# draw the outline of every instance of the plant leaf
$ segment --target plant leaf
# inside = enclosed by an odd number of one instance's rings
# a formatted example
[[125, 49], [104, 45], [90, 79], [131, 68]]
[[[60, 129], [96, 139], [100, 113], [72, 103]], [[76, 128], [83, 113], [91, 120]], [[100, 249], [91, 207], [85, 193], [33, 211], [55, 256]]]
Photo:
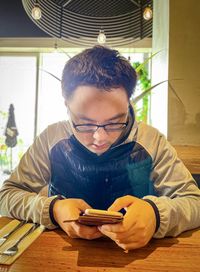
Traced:
[[156, 55], [162, 51], [162, 50], [159, 51], [154, 53], [149, 57], [146, 59], [144, 59], [146, 60], [142, 63], [136, 68], [135, 69], [137, 73], [146, 65], [147, 62], [148, 64], [149, 60], [150, 60]]
[[56, 79], [61, 82], [61, 81], [62, 80], [53, 74], [44, 69], [40, 68], [40, 70], [52, 76]]
[[166, 82], [168, 82], [170, 88], [179, 101], [183, 106], [184, 107], [185, 107], [183, 101], [182, 101], [173, 87], [170, 81], [169, 80], [166, 80], [162, 81], [150, 87], [144, 91], [139, 95], [136, 97], [132, 99], [132, 102], [135, 104], [140, 100], [146, 95], [149, 94], [150, 91], [160, 85]]
[[138, 102], [140, 100], [146, 95], [153, 89], [162, 84], [163, 83], [167, 82], [169, 80], [165, 80], [165, 81], [160, 82], [156, 84], [155, 85], [150, 87], [141, 93], [141, 94], [134, 98], [132, 100], [134, 104]]
[[169, 82], [169, 86], [174, 94], [182, 105], [185, 107], [182, 101], [175, 90], [170, 81]]
[[58, 48], [58, 52], [64, 53], [70, 60], [71, 58], [71, 57], [67, 52], [60, 48]]

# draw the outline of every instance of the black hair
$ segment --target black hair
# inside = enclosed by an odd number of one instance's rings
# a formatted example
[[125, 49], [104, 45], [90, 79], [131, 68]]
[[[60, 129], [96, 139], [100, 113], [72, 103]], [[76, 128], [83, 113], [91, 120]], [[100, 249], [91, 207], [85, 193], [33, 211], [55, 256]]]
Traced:
[[133, 93], [136, 84], [137, 76], [135, 71], [127, 59], [120, 55], [117, 50], [113, 50], [107, 47], [101, 46], [95, 46], [85, 50], [71, 58], [65, 65], [62, 76], [62, 92], [63, 96], [66, 100], [71, 98], [75, 89], [79, 86], [87, 85], [96, 87], [101, 90], [105, 90], [108, 91], [112, 88], [124, 87], [129, 99]]

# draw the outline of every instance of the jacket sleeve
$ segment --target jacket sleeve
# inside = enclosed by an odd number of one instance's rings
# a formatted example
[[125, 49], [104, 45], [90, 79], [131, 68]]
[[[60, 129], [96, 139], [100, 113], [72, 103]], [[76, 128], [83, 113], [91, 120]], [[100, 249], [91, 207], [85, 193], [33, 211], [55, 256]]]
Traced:
[[188, 170], [180, 159], [178, 158], [175, 150], [165, 138], [164, 136], [157, 132], [152, 138], [152, 140], [155, 144], [151, 151], [153, 162], [152, 176], [151, 178], [154, 183], [154, 187], [157, 193], [157, 196], [147, 196], [143, 198], [149, 199], [155, 203], [159, 211], [160, 217], [160, 226], [154, 236], [156, 238], [161, 238], [165, 236], [176, 236], [182, 232], [191, 229], [193, 229], [200, 226], [200, 191], [196, 183]]
[[48, 197], [46, 193], [44, 196], [41, 192], [48, 185], [50, 178], [50, 169], [49, 150], [48, 129], [46, 129], [41, 135], [37, 137], [32, 146], [30, 147], [22, 158], [18, 166], [15, 171], [11, 174], [10, 178], [5, 181], [0, 191], [0, 213], [1, 215], [42, 224], [43, 225], [48, 228], [55, 228], [50, 219], [49, 214], [49, 206], [54, 197]]

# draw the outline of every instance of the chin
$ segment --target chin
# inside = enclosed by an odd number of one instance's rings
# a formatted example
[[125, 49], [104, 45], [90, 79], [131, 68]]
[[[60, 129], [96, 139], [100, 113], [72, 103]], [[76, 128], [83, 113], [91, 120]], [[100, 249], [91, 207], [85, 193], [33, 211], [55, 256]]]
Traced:
[[88, 148], [91, 152], [97, 154], [95, 155], [100, 155], [106, 152], [109, 148], [104, 149], [100, 151], [99, 149], [99, 151], [95, 150], [92, 148]]

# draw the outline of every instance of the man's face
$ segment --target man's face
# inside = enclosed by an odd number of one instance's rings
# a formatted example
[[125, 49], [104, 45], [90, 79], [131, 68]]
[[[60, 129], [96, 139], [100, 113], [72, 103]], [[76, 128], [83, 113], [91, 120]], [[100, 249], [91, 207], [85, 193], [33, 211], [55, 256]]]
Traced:
[[[66, 102], [68, 108], [70, 113], [71, 120], [75, 125], [92, 124], [103, 125], [112, 123], [124, 123], [127, 121], [128, 109], [129, 104], [127, 94], [123, 88], [114, 88], [109, 91], [101, 90], [95, 87], [91, 86], [80, 86], [75, 90], [71, 99]], [[99, 155], [105, 152], [118, 138], [123, 131], [106, 131], [103, 127], [99, 127], [95, 132], [79, 132], [72, 126], [73, 133], [80, 143], [86, 147], [90, 151]]]

